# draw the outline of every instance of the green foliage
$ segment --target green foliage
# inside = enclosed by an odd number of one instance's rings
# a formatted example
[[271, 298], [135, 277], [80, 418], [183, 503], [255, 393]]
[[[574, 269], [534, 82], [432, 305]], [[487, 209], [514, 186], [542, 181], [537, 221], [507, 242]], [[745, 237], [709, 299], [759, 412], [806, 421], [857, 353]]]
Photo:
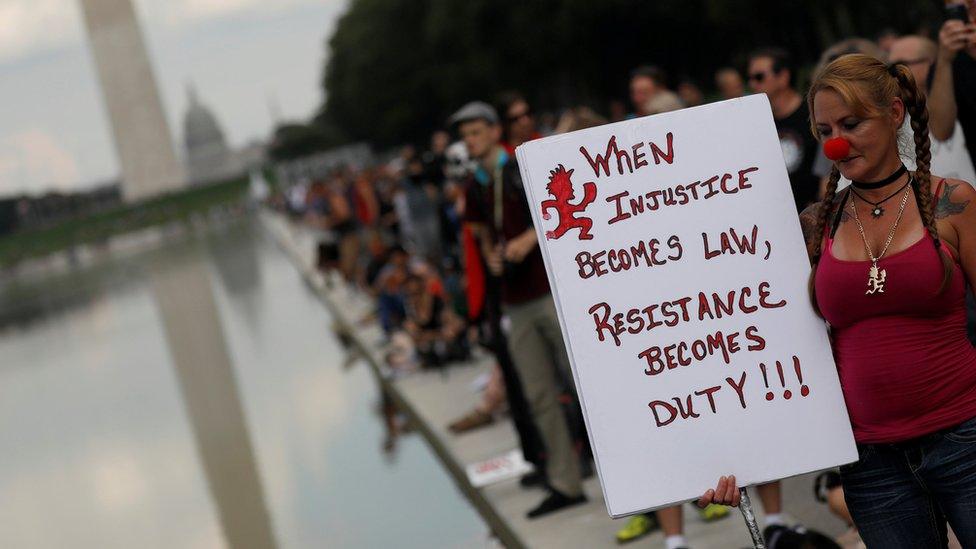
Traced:
[[204, 213], [216, 206], [238, 203], [245, 198], [249, 181], [247, 176], [224, 182], [193, 188], [160, 196], [135, 205], [122, 205], [114, 209], [83, 217], [67, 220], [55, 226], [16, 232], [0, 238], [0, 266], [7, 266], [27, 258], [40, 256], [81, 244], [103, 242], [112, 236], [172, 221], [186, 220], [195, 214]]
[[277, 161], [299, 158], [343, 144], [345, 140], [342, 133], [336, 126], [325, 121], [316, 119], [310, 124], [283, 124], [276, 128], [268, 153], [271, 159]]
[[423, 140], [464, 102], [475, 99], [490, 100], [501, 90], [516, 88], [526, 93], [537, 108], [548, 109], [584, 103], [603, 111], [611, 99], [626, 100], [628, 72], [640, 64], [659, 64], [675, 77], [685, 74], [710, 88], [713, 71], [722, 65], [742, 66], [749, 51], [760, 46], [777, 45], [789, 49], [802, 64], [813, 64], [822, 50], [839, 39], [858, 35], [871, 38], [888, 26], [902, 32], [928, 32], [941, 16], [942, 1], [936, 0], [704, 0], [352, 0], [329, 43], [330, 52], [323, 82], [326, 102], [316, 123], [341, 129], [343, 137], [386, 145]]

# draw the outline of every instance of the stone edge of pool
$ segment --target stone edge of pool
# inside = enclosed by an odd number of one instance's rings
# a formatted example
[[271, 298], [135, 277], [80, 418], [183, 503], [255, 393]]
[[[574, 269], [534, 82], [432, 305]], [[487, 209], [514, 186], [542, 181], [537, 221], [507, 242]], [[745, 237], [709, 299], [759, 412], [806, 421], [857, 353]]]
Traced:
[[432, 424], [418, 411], [417, 407], [389, 374], [379, 350], [366, 340], [326, 286], [324, 278], [314, 267], [309, 257], [305, 257], [291, 232], [300, 229], [280, 213], [265, 210], [260, 213], [262, 224], [272, 236], [276, 244], [283, 249], [296, 265], [305, 281], [313, 288], [317, 296], [329, 310], [338, 326], [350, 339], [354, 346], [361, 354], [384, 390], [394, 401], [399, 410], [407, 415], [412, 425], [416, 427], [462, 493], [474, 507], [501, 543], [512, 549], [528, 546], [511, 525], [498, 511], [482, 490], [471, 485], [465, 470], [465, 463], [450, 451], [448, 443], [440, 437]]

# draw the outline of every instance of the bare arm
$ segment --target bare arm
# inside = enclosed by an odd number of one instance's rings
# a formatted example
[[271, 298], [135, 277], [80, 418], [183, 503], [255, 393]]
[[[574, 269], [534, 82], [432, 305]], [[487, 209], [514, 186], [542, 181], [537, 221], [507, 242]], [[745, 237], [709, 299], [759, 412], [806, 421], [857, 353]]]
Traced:
[[507, 243], [505, 250], [505, 258], [509, 261], [517, 263], [523, 261], [528, 254], [533, 251], [538, 244], [537, 234], [534, 228], [530, 227], [518, 236]]
[[952, 62], [943, 60], [941, 55], [936, 63], [933, 81], [928, 100], [930, 130], [935, 138], [944, 142], [953, 136], [957, 115], [957, 107], [954, 95], [953, 84]]
[[817, 202], [805, 208], [799, 215], [800, 223], [803, 234], [808, 256], [812, 262], [818, 242], [817, 235], [817, 222], [821, 208], [821, 203]]
[[972, 41], [976, 27], [954, 20], [944, 22], [939, 34], [939, 49], [934, 71], [932, 86], [928, 95], [928, 108], [930, 116], [930, 129], [934, 137], [943, 141], [952, 137], [958, 112], [954, 93], [953, 78], [953, 62], [957, 54]]

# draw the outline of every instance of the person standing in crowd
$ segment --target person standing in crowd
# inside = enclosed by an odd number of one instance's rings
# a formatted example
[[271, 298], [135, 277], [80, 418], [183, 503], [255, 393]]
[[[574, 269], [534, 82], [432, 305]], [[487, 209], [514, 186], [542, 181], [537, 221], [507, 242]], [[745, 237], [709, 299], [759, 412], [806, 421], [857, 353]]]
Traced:
[[562, 114], [556, 127], [553, 133], [555, 135], [602, 125], [608, 123], [607, 119], [601, 116], [590, 108], [586, 106], [580, 106], [572, 108], [566, 109]]
[[667, 80], [665, 72], [657, 66], [640, 66], [631, 73], [630, 86], [630, 98], [634, 112], [628, 115], [628, 119], [651, 114], [646, 111], [646, 107], [656, 94], [667, 89]]
[[898, 38], [892, 43], [887, 59], [891, 63], [901, 63], [907, 66], [912, 72], [915, 79], [920, 87], [927, 83], [931, 67], [936, 60], [938, 49], [937, 45], [931, 40], [925, 37], [916, 35], [906, 35]]
[[[297, 193], [290, 193], [290, 198], [294, 203], [289, 207], [292, 212], [302, 212], [305, 223], [314, 228], [316, 242], [316, 266], [319, 271], [326, 275], [326, 284], [332, 287], [332, 273], [339, 269], [339, 248], [338, 239], [332, 228], [332, 220], [330, 200], [327, 184], [324, 180], [317, 180], [310, 183], [301, 195], [301, 203], [298, 202], [299, 197]], [[297, 187], [305, 185], [297, 184], [289, 190], [293, 191]]]
[[729, 67], [724, 67], [715, 72], [715, 83], [722, 99], [734, 99], [745, 95], [745, 86], [741, 75], [736, 69]]
[[430, 149], [422, 154], [422, 160], [425, 180], [440, 190], [443, 186], [446, 178], [445, 169], [447, 148], [450, 143], [450, 136], [448, 132], [441, 130], [437, 130], [431, 135], [430, 144]]
[[699, 86], [694, 81], [687, 77], [681, 79], [677, 87], [677, 94], [685, 107], [691, 107], [703, 104], [704, 100], [704, 95]]
[[894, 43], [897, 40], [899, 36], [898, 32], [891, 28], [886, 28], [879, 32], [875, 40], [875, 43], [880, 50], [885, 54], [889, 54]]
[[496, 102], [497, 113], [501, 113], [504, 117], [502, 145], [509, 155], [514, 155], [516, 147], [528, 141], [540, 138], [541, 134], [537, 130], [535, 121], [530, 106], [522, 94], [518, 92], [511, 91], [500, 94]]
[[609, 101], [607, 111], [609, 114], [609, 122], [617, 122], [625, 119], [627, 115], [627, 108], [625, 102], [619, 99], [615, 98]]
[[680, 110], [686, 106], [679, 95], [669, 90], [663, 90], [653, 96], [643, 110], [649, 115]]
[[336, 236], [338, 243], [338, 265], [340, 273], [347, 282], [354, 282], [356, 278], [357, 263], [360, 249], [357, 223], [352, 205], [351, 186], [344, 173], [336, 172], [327, 186], [326, 195], [328, 202], [328, 219], [331, 229]]
[[749, 56], [748, 75], [750, 87], [756, 92], [767, 94], [770, 102], [792, 188], [797, 211], [801, 211], [817, 199], [818, 179], [812, 170], [817, 150], [817, 143], [810, 133], [808, 127], [809, 111], [800, 94], [793, 88], [794, 72], [790, 54], [779, 48], [756, 50]]
[[[927, 99], [906, 65], [888, 65], [869, 56], [854, 54], [834, 60], [816, 76], [806, 100], [814, 114], [811, 126], [821, 140], [843, 138], [850, 151], [835, 162], [823, 200], [800, 215], [812, 266], [811, 301], [831, 327], [831, 341], [859, 455], [858, 461], [840, 468], [847, 507], [866, 545], [888, 549], [946, 547], [948, 521], [963, 547], [976, 547], [976, 351], [966, 337], [964, 300], [968, 281], [976, 278], [976, 191], [967, 182], [930, 175]], [[698, 503], [739, 504], [739, 493], [734, 476], [720, 478], [716, 488], [707, 490]], [[906, 116], [910, 117], [918, 169], [908, 173], [899, 155], [898, 134]], [[854, 183], [839, 194], [835, 190], [842, 174]]]
[[968, 0], [964, 3], [950, 2], [956, 12], [965, 15], [961, 18], [950, 17], [943, 25], [939, 33], [939, 47], [930, 85], [929, 98], [930, 125], [933, 136], [942, 141], [948, 140], [953, 134], [957, 119], [968, 138], [966, 143], [971, 159], [976, 160], [976, 0]]
[[573, 446], [567, 421], [559, 402], [560, 376], [570, 376], [568, 360], [536, 235], [517, 164], [500, 143], [502, 129], [496, 112], [491, 106], [481, 102], [472, 102], [461, 108], [451, 118], [468, 148], [470, 156], [478, 161], [479, 167], [469, 184], [465, 207], [465, 218], [472, 226], [478, 238], [490, 272], [501, 280], [501, 305], [510, 322], [509, 350], [524, 387], [526, 399], [547, 450], [546, 470], [549, 495], [526, 515], [530, 519], [588, 501], [582, 490], [580, 464]]
[[[971, 181], [976, 180], [976, 172], [970, 155], [966, 148], [967, 139], [957, 119], [949, 139], [945, 141], [932, 137], [932, 157], [931, 169], [946, 176]], [[892, 63], [903, 63], [908, 66], [920, 88], [925, 88], [930, 81], [933, 65], [937, 57], [938, 47], [932, 40], [921, 36], [909, 35], [900, 38], [893, 43], [888, 61]]]
[[[510, 353], [507, 338], [502, 329], [501, 284], [499, 278], [488, 273], [483, 260], [480, 246], [473, 233], [471, 224], [464, 222], [467, 195], [474, 183], [472, 179], [479, 162], [470, 156], [466, 145], [462, 140], [448, 147], [446, 155], [448, 160], [446, 170], [449, 182], [446, 189], [455, 191], [453, 210], [458, 215], [460, 252], [464, 270], [466, 306], [469, 321], [479, 327], [484, 344], [496, 358], [496, 363], [504, 385], [504, 395], [507, 403], [509, 416], [515, 429], [524, 459], [533, 466], [534, 470], [520, 478], [520, 485], [526, 489], [545, 484], [545, 448], [540, 434], [529, 409], [522, 383]], [[476, 408], [451, 422], [448, 427], [455, 433], [459, 426], [477, 426], [486, 419]]]
[[457, 238], [458, 228], [453, 215], [454, 204], [452, 196], [453, 190], [448, 183], [447, 172], [447, 150], [450, 143], [450, 134], [443, 130], [438, 130], [432, 133], [430, 141], [430, 149], [422, 154], [422, 158], [425, 188], [430, 199], [437, 207], [437, 218], [439, 225], [439, 232], [441, 239], [441, 253], [447, 257], [456, 257], [458, 242]]
[[439, 210], [439, 193], [435, 186], [426, 179], [422, 160], [416, 154], [407, 160], [405, 174], [401, 182], [402, 194], [401, 210], [399, 214], [402, 228], [406, 229], [408, 238], [406, 240], [412, 252], [436, 264], [439, 260], [442, 252], [441, 225]]
[[814, 71], [815, 72], [841, 56], [854, 53], [859, 53], [871, 56], [881, 60], [885, 60], [888, 54], [878, 46], [875, 42], [859, 37], [851, 37], [838, 41], [827, 48], [822, 52]]
[[380, 207], [373, 184], [373, 177], [371, 172], [365, 170], [356, 175], [352, 190], [352, 200], [356, 218], [360, 226], [364, 231], [364, 237], [368, 241], [375, 233], [380, 214]]

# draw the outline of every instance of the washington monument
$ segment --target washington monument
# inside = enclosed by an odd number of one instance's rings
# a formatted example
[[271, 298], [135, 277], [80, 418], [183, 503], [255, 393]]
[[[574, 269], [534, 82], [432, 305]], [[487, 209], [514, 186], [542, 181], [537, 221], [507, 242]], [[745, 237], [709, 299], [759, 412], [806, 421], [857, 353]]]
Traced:
[[82, 10], [105, 104], [109, 115], [114, 141], [121, 169], [122, 193], [126, 201], [131, 202], [181, 188], [186, 184], [184, 170], [176, 155], [144, 41], [131, 0], [81, 0]]

